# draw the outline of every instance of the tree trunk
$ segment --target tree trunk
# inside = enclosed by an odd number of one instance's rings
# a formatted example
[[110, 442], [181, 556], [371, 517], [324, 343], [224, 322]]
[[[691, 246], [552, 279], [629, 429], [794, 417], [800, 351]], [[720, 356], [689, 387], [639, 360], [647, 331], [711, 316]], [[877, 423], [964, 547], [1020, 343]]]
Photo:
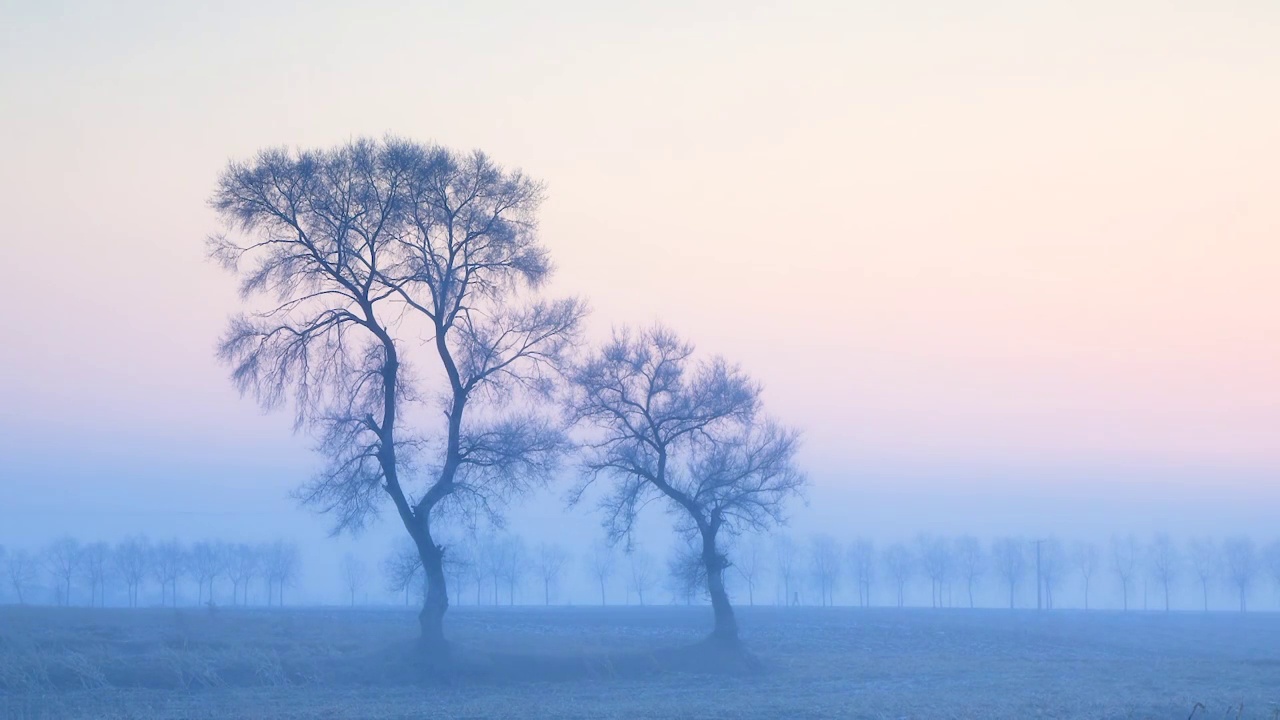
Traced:
[[739, 642], [737, 622], [724, 585], [723, 572], [727, 565], [725, 558], [719, 552], [716, 545], [715, 529], [707, 528], [702, 531], [703, 546], [702, 557], [707, 574], [708, 590], [712, 605], [714, 617], [714, 627], [711, 637], [712, 642], [727, 646], [736, 646]]
[[1204, 612], [1208, 613], [1208, 602], [1207, 585], [1207, 581], [1202, 581], [1203, 594]]
[[422, 609], [419, 616], [420, 626], [419, 646], [426, 652], [442, 653], [448, 649], [443, 632], [443, 619], [449, 603], [443, 565], [444, 549], [436, 545], [424, 527], [423, 532], [423, 541], [417, 545], [424, 572], [426, 587]]

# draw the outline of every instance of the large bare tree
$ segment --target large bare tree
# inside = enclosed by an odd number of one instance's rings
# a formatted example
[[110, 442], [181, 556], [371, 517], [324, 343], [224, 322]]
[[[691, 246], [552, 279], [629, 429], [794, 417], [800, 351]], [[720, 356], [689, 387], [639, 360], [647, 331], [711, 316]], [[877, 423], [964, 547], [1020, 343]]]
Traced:
[[266, 150], [250, 161], [233, 163], [222, 173], [211, 202], [230, 229], [210, 242], [212, 255], [239, 276], [243, 296], [257, 304], [233, 321], [219, 348], [239, 388], [268, 408], [292, 401], [298, 426], [314, 433], [326, 466], [298, 494], [305, 503], [335, 517], [335, 532], [360, 530], [390, 502], [421, 556], [427, 587], [420, 619], [421, 643], [428, 650], [445, 651], [443, 620], [448, 605], [443, 546], [432, 532], [442, 515], [466, 505], [495, 515], [512, 495], [546, 481], [566, 447], [564, 432], [522, 399], [549, 392], [562, 356], [574, 338], [585, 310], [578, 300], [541, 301], [532, 294], [550, 276], [551, 264], [537, 236], [535, 216], [542, 195], [540, 185], [519, 172], [504, 170], [481, 153], [459, 154], [442, 148], [389, 138], [384, 141], [359, 140], [324, 151]]
[[662, 499], [677, 519], [678, 532], [698, 546], [714, 614], [713, 642], [736, 647], [739, 633], [724, 581], [724, 571], [731, 564], [719, 543], [721, 531], [731, 537], [745, 531], [761, 531], [782, 520], [785, 503], [800, 492], [806, 480], [793, 463], [798, 446], [797, 433], [763, 417], [759, 386], [736, 367], [719, 357], [695, 361], [694, 348], [660, 325], [637, 332], [618, 331], [606, 345], [574, 370], [575, 398], [572, 406], [576, 419], [585, 420], [596, 431], [586, 440], [585, 477], [573, 495], [575, 502], [599, 479], [612, 481], [600, 504], [606, 515], [605, 526], [611, 541], [629, 540], [639, 510], [652, 499]]

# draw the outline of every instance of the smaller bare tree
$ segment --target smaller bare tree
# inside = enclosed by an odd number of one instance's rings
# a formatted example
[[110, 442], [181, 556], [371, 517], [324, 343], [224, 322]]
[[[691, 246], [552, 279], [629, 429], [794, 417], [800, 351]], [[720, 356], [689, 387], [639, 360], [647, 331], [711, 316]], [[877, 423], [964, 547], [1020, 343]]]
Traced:
[[971, 609], [975, 607], [974, 588], [984, 569], [985, 558], [981, 543], [975, 536], [967, 535], [955, 539], [953, 544], [955, 561], [959, 578], [965, 583], [968, 602]]
[[876, 558], [874, 542], [869, 538], [862, 537], [853, 541], [848, 548], [847, 557], [858, 590], [860, 607], [871, 607], [871, 587], [874, 575]]
[[913, 574], [916, 564], [916, 560], [910, 548], [904, 542], [895, 542], [885, 549], [882, 560], [886, 573], [895, 584], [897, 608], [902, 608], [905, 604], [905, 592], [906, 586]]
[[638, 601], [641, 606], [645, 606], [645, 591], [651, 587], [655, 579], [656, 571], [654, 560], [651, 555], [641, 549], [634, 549], [629, 554], [630, 568], [629, 588], [637, 593]]
[[25, 605], [27, 596], [26, 590], [37, 580], [39, 565], [39, 560], [24, 548], [18, 548], [8, 553], [5, 563], [6, 579], [14, 591], [19, 603]]
[[754, 593], [759, 583], [765, 564], [765, 552], [758, 535], [752, 535], [736, 549], [737, 560], [735, 564], [735, 569], [744, 582], [748, 595], [748, 604], [754, 607]]
[[1209, 612], [1209, 588], [1211, 583], [1218, 576], [1218, 572], [1222, 565], [1220, 554], [1216, 545], [1211, 538], [1195, 538], [1189, 541], [1187, 551], [1190, 569], [1197, 579], [1201, 587], [1203, 612]]
[[343, 558], [341, 566], [341, 574], [344, 588], [348, 591], [350, 606], [355, 607], [357, 594], [365, 585], [368, 579], [368, 567], [362, 560], [352, 554], [348, 553]]
[[197, 583], [197, 604], [206, 602], [205, 588], [208, 588], [207, 602], [213, 604], [213, 586], [216, 579], [223, 572], [225, 564], [224, 555], [218, 543], [213, 541], [206, 540], [194, 543], [191, 547], [189, 554], [189, 574]]
[[180, 541], [173, 539], [157, 544], [151, 548], [150, 568], [156, 579], [160, 584], [162, 592], [161, 605], [165, 603], [166, 596], [170, 601], [171, 605], [177, 607], [177, 588], [179, 580], [187, 574], [189, 566], [189, 559], [186, 549]]
[[611, 546], [603, 542], [597, 542], [585, 558], [586, 568], [590, 577], [598, 583], [602, 606], [607, 604], [606, 589], [607, 583], [614, 573], [616, 564], [615, 554]]
[[1160, 584], [1163, 590], [1164, 602], [1164, 609], [1167, 613], [1170, 609], [1170, 589], [1180, 561], [1177, 549], [1169, 535], [1165, 533], [1159, 533], [1154, 538], [1148, 550], [1148, 561], [1152, 577]]
[[1238, 592], [1240, 612], [1244, 613], [1247, 609], [1247, 596], [1258, 571], [1258, 555], [1254, 541], [1244, 535], [1225, 539], [1222, 548], [1223, 558], [1225, 562], [1226, 576], [1234, 589]]
[[996, 540], [993, 544], [991, 554], [994, 567], [1009, 588], [1009, 608], [1013, 609], [1016, 605], [1016, 589], [1018, 584], [1025, 576], [1028, 570], [1027, 545], [1025, 541], [1019, 538], [1006, 537]]
[[59, 605], [69, 605], [71, 601], [72, 580], [81, 570], [83, 559], [81, 543], [70, 536], [62, 536], [48, 545], [44, 553], [45, 565], [56, 588], [56, 598]]
[[104, 607], [107, 577], [111, 564], [111, 547], [104, 542], [98, 541], [86, 545], [82, 550], [80, 570], [90, 589], [90, 605]]
[[561, 545], [551, 543], [541, 543], [534, 558], [534, 569], [543, 586], [544, 592], [544, 604], [549, 606], [553, 591], [558, 585], [565, 566], [568, 560], [568, 555]]
[[1129, 607], [1129, 592], [1137, 573], [1140, 554], [1140, 547], [1135, 535], [1131, 534], [1125, 537], [1113, 536], [1111, 543], [1111, 558], [1112, 568], [1120, 582], [1122, 593], [1122, 609], [1127, 611]]
[[810, 552], [810, 571], [814, 581], [818, 586], [820, 598], [820, 604], [825, 607], [834, 604], [834, 592], [839, 574], [839, 545], [833, 537], [824, 533], [812, 537]]
[[797, 599], [792, 589], [796, 579], [796, 563], [797, 549], [794, 541], [789, 535], [783, 534], [777, 537], [775, 543], [775, 562], [776, 570], [783, 592], [783, 605], [790, 605], [797, 604]]
[[233, 546], [226, 547], [222, 556], [223, 566], [222, 571], [232, 583], [233, 587], [232, 605], [240, 603], [240, 596], [243, 592], [243, 604], [248, 605], [248, 592], [251, 582], [257, 575], [261, 568], [261, 555], [257, 548], [246, 543], [239, 543]]
[[1096, 544], [1089, 542], [1078, 542], [1073, 545], [1071, 554], [1072, 562], [1076, 570], [1080, 573], [1083, 584], [1084, 609], [1088, 610], [1090, 606], [1090, 597], [1091, 581], [1101, 565], [1101, 552]]

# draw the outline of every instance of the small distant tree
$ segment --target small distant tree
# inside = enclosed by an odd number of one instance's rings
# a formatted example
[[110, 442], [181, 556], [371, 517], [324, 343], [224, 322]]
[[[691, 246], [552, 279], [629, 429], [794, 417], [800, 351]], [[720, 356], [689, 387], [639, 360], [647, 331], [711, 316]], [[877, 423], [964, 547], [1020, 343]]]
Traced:
[[192, 578], [196, 580], [198, 589], [197, 598], [197, 605], [205, 601], [205, 588], [208, 588], [207, 602], [213, 603], [213, 586], [217, 577], [223, 573], [225, 564], [224, 554], [219, 544], [214, 541], [206, 540], [196, 542], [191, 546], [189, 554], [189, 572]]
[[643, 550], [633, 549], [629, 556], [629, 567], [630, 571], [629, 586], [637, 595], [638, 601], [641, 606], [645, 605], [645, 591], [651, 587], [655, 579], [656, 572], [655, 563], [652, 556]]
[[765, 417], [761, 407], [761, 388], [742, 371], [719, 356], [696, 362], [693, 347], [665, 328], [657, 327], [635, 333], [623, 331], [572, 371], [575, 395], [570, 405], [575, 418], [586, 422], [595, 432], [587, 441], [583, 481], [572, 496], [577, 500], [597, 479], [611, 480], [610, 489], [601, 502], [610, 541], [629, 540], [639, 511], [651, 498], [664, 500], [683, 539], [700, 544], [714, 620], [710, 641], [727, 646], [738, 645], [738, 627], [723, 579], [731, 564], [721, 542], [747, 532], [761, 532], [783, 521], [785, 504], [798, 494], [806, 481], [795, 465], [799, 434]]
[[1238, 592], [1240, 612], [1244, 613], [1247, 609], [1247, 594], [1258, 572], [1258, 555], [1254, 541], [1250, 538], [1242, 536], [1225, 539], [1222, 546], [1222, 552], [1225, 563], [1226, 576], [1234, 589]]
[[1221, 557], [1217, 547], [1213, 540], [1209, 538], [1194, 538], [1188, 542], [1187, 553], [1190, 568], [1201, 586], [1203, 612], [1209, 612], [1209, 585], [1215, 579], [1222, 564]]
[[1019, 582], [1025, 577], [1028, 567], [1027, 551], [1026, 542], [1019, 538], [1006, 537], [996, 540], [992, 545], [991, 556], [994, 568], [1006, 584], [1009, 590], [1009, 608], [1013, 609], [1016, 605], [1016, 589]]
[[882, 561], [887, 575], [895, 583], [897, 607], [902, 608], [905, 604], [905, 588], [914, 572], [916, 559], [911, 550], [905, 543], [895, 542], [885, 549]]
[[830, 535], [824, 533], [814, 536], [811, 541], [810, 556], [810, 571], [814, 581], [818, 585], [821, 606], [826, 606], [834, 604], [833, 594], [839, 575], [839, 546], [835, 539]]
[[351, 607], [355, 607], [357, 594], [365, 585], [368, 579], [368, 567], [362, 560], [352, 554], [348, 553], [342, 558], [341, 571], [343, 586], [348, 592]]
[[974, 588], [983, 571], [984, 565], [984, 554], [980, 541], [974, 536], [963, 536], [956, 539], [954, 543], [955, 556], [959, 577], [965, 582], [969, 605], [971, 609], [975, 607], [974, 594]]
[[177, 589], [178, 583], [188, 572], [190, 564], [186, 548], [182, 543], [175, 539], [171, 539], [152, 546], [150, 562], [151, 570], [162, 589], [162, 606], [167, 596], [171, 605], [177, 607]]
[[111, 566], [111, 547], [104, 542], [99, 541], [88, 544], [83, 548], [80, 569], [84, 579], [88, 583], [90, 590], [90, 606], [105, 607], [105, 592], [108, 573]]
[[1101, 552], [1096, 544], [1089, 542], [1078, 542], [1073, 545], [1071, 556], [1074, 567], [1080, 573], [1083, 584], [1084, 609], [1089, 610], [1091, 581], [1101, 565]]
[[1040, 553], [1040, 580], [1042, 584], [1044, 605], [1045, 609], [1051, 609], [1055, 606], [1054, 593], [1061, 584], [1067, 564], [1067, 556], [1062, 544], [1057, 538], [1049, 538], [1041, 542]]
[[502, 540], [502, 549], [500, 557], [500, 576], [507, 585], [508, 593], [508, 604], [513, 606], [517, 586], [525, 574], [528, 564], [528, 552], [523, 540], [519, 537], [514, 535], [507, 535]]
[[1148, 563], [1152, 577], [1159, 583], [1163, 590], [1164, 600], [1164, 608], [1167, 613], [1170, 609], [1170, 588], [1177, 571], [1180, 560], [1177, 549], [1169, 535], [1165, 533], [1159, 533], [1154, 538], [1148, 550]]
[[607, 604], [606, 591], [607, 582], [615, 571], [616, 561], [615, 555], [611, 546], [604, 542], [597, 542], [585, 558], [587, 572], [591, 578], [597, 582], [599, 587], [602, 606]]
[[783, 534], [778, 536], [775, 542], [775, 564], [778, 577], [783, 589], [783, 605], [789, 605], [794, 604], [793, 586], [796, 574], [796, 561], [797, 551], [795, 542], [789, 535]]
[[5, 563], [6, 579], [17, 597], [19, 604], [26, 604], [26, 592], [30, 585], [37, 579], [39, 567], [38, 559], [25, 549], [19, 548], [8, 553]]
[[1140, 554], [1140, 546], [1135, 535], [1131, 534], [1125, 537], [1113, 536], [1111, 544], [1111, 554], [1112, 568], [1121, 584], [1122, 592], [1122, 609], [1127, 611], [1129, 606], [1129, 592], [1137, 573]]
[[69, 536], [63, 536], [49, 544], [45, 549], [44, 558], [47, 570], [57, 589], [57, 600], [59, 605], [69, 605], [71, 601], [72, 580], [80, 571], [83, 563], [82, 546], [77, 540]]
[[243, 592], [243, 604], [248, 605], [248, 591], [251, 583], [261, 570], [262, 558], [258, 548], [246, 543], [239, 543], [226, 547], [222, 556], [223, 564], [222, 572], [233, 585], [232, 605], [236, 605], [240, 601], [240, 597]]
[[565, 566], [568, 560], [568, 555], [562, 546], [552, 543], [541, 543], [534, 557], [534, 569], [543, 586], [544, 592], [544, 604], [549, 606], [553, 591], [558, 585]]
[[444, 572], [448, 582], [454, 593], [454, 604], [461, 605], [461, 600], [464, 582], [471, 572], [472, 567], [477, 561], [475, 544], [468, 542], [455, 542], [451, 544], [443, 543], [448, 549], [444, 556]]
[[917, 551], [921, 567], [931, 584], [931, 606], [936, 608], [944, 606], [944, 586], [952, 568], [953, 561], [949, 545], [946, 538], [923, 534], [916, 539]]
[[859, 606], [864, 607], [870, 606], [870, 590], [873, 577], [876, 557], [874, 542], [868, 538], [857, 538], [848, 546], [846, 556], [859, 596]]
[[268, 605], [271, 605], [271, 591], [274, 587], [277, 605], [283, 607], [284, 588], [294, 584], [298, 578], [301, 567], [301, 558], [297, 545], [282, 540], [276, 540], [265, 548], [263, 565], [268, 585]]
[[1263, 552], [1263, 560], [1277, 590], [1280, 590], [1280, 540], [1275, 540], [1270, 543]]
[[759, 583], [765, 564], [765, 552], [758, 535], [751, 535], [736, 551], [737, 561], [735, 565], [738, 575], [742, 578], [748, 594], [748, 604], [754, 607], [754, 593]]

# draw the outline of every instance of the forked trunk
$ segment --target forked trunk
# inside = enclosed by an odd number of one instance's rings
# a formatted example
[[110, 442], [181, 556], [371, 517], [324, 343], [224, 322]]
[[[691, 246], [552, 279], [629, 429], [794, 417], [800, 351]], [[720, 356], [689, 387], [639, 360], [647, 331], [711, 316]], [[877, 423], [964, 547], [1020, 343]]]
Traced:
[[724, 584], [723, 573], [728, 563], [717, 549], [715, 531], [707, 528], [702, 534], [703, 545], [702, 556], [707, 575], [708, 589], [714, 616], [714, 628], [710, 639], [715, 643], [727, 646], [736, 646], [739, 641], [736, 619]]

